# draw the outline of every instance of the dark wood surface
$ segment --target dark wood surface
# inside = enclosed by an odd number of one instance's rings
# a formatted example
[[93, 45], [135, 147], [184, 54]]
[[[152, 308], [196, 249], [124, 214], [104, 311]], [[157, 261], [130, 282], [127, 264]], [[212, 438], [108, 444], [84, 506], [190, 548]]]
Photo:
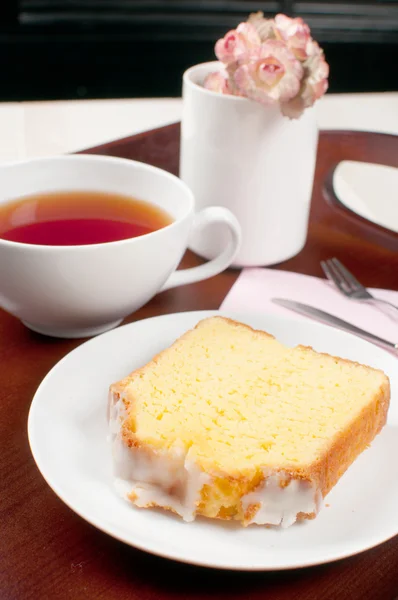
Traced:
[[[26, 431], [27, 416], [31, 399], [41, 380], [57, 361], [79, 344], [82, 340], [60, 340], [47, 338], [31, 332], [13, 317], [0, 310], [0, 402], [0, 600], [186, 600], [190, 599], [297, 600], [392, 600], [398, 596], [398, 537], [378, 547], [354, 557], [323, 566], [288, 572], [262, 573], [239, 573], [201, 569], [154, 557], [124, 545], [90, 526], [63, 504], [46, 484], [37, 469], [30, 454]], [[354, 159], [398, 166], [398, 138], [389, 135], [346, 132], [321, 132], [307, 245], [300, 254], [277, 268], [321, 276], [319, 260], [338, 255], [368, 285], [398, 290], [398, 236], [350, 215], [334, 202], [328, 183], [331, 171], [341, 159]], [[238, 271], [231, 270], [213, 279], [160, 294], [125, 322], [163, 313], [189, 310], [217, 308], [238, 276]], [[179, 126], [173, 125], [93, 149], [88, 152], [128, 157], [151, 163], [176, 173], [178, 168]], [[189, 252], [182, 263], [186, 266], [198, 264], [200, 260]]]

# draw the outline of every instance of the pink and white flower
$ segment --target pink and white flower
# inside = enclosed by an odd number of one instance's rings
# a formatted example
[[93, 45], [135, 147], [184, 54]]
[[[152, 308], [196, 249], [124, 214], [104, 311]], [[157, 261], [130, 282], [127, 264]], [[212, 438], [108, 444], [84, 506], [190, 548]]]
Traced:
[[274, 19], [266, 19], [263, 12], [256, 12], [258, 13], [253, 13], [249, 16], [248, 23], [251, 23], [255, 28], [260, 38], [261, 42], [271, 39], [275, 39], [274, 23]]
[[254, 26], [249, 23], [241, 23], [236, 30], [229, 31], [222, 39], [218, 40], [215, 46], [215, 53], [218, 59], [226, 65], [228, 65], [236, 61], [249, 51], [260, 45], [261, 41], [259, 36]]
[[307, 46], [311, 38], [309, 26], [304, 22], [302, 18], [291, 18], [282, 14], [276, 14], [274, 21], [274, 28], [277, 39], [284, 41], [299, 60], [303, 61], [308, 57]]
[[265, 104], [270, 104], [280, 101], [287, 101], [296, 96], [300, 88], [300, 84], [303, 74], [303, 68], [292, 52], [283, 42], [275, 40], [269, 40], [241, 59], [238, 67], [233, 75], [234, 82], [242, 95]]
[[316, 100], [322, 97], [328, 89], [328, 83], [329, 67], [325, 60], [323, 52], [315, 40], [311, 40], [307, 46], [308, 58], [304, 64], [304, 75], [299, 92], [296, 97], [287, 102], [281, 104], [281, 109], [283, 114], [291, 118], [298, 118], [306, 108], [313, 106]]
[[204, 88], [218, 93], [224, 94], [231, 94], [233, 93], [230, 87], [230, 83], [227, 75], [220, 72], [214, 72], [208, 74], [204, 82]]
[[306, 101], [306, 106], [312, 106], [313, 103], [324, 95], [328, 88], [329, 66], [325, 60], [323, 51], [315, 40], [311, 40], [307, 46], [308, 59], [305, 64], [305, 70], [308, 75], [306, 78], [303, 92], [303, 96]]
[[312, 39], [308, 25], [300, 18], [291, 18], [282, 14], [276, 15], [274, 19], [267, 19], [261, 11], [250, 16], [247, 22], [241, 24], [235, 29], [230, 31], [215, 44], [215, 54], [224, 67], [226, 71], [209, 74], [205, 81], [204, 88], [219, 93], [246, 97], [264, 104], [280, 103], [282, 113], [292, 118], [298, 118], [306, 108], [311, 106], [327, 91], [329, 68], [325, 60], [323, 52], [317, 43]]

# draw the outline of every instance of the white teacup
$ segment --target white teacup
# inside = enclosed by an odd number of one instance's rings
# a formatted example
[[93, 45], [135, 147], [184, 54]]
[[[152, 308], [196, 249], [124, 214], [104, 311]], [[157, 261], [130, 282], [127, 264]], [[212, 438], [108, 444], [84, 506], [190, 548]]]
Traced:
[[[170, 225], [143, 236], [109, 243], [80, 246], [50, 246], [25, 244], [0, 239], [0, 307], [17, 317], [30, 329], [51, 336], [72, 338], [96, 335], [118, 325], [122, 319], [142, 306], [160, 291], [209, 278], [226, 269], [234, 259], [240, 245], [240, 227], [235, 217], [226, 208], [210, 207], [195, 215], [193, 193], [181, 180], [165, 171], [139, 162], [103, 156], [78, 155], [38, 159], [4, 165], [0, 169], [0, 203], [31, 194], [54, 191], [85, 190], [107, 192], [129, 195], [163, 208], [174, 219]], [[215, 222], [224, 224], [231, 234], [223, 251], [214, 259], [198, 267], [176, 271], [193, 231]]]

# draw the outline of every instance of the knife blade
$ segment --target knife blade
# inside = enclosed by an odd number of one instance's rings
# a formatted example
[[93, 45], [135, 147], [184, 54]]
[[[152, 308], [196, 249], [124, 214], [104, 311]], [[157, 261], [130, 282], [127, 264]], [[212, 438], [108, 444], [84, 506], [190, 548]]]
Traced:
[[293, 300], [278, 298], [272, 298], [271, 301], [278, 305], [296, 312], [303, 315], [344, 330], [380, 345], [384, 346], [390, 349], [398, 350], [398, 345], [379, 337], [329, 313], [309, 305], [304, 304]]

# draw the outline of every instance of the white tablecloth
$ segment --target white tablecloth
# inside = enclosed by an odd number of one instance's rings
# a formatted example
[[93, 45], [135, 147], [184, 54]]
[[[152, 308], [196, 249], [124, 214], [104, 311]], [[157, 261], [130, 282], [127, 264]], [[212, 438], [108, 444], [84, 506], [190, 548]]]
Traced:
[[[180, 120], [182, 104], [180, 97], [173, 99], [149, 99], [33, 102], [0, 104], [0, 162], [37, 156], [50, 155], [78, 150]], [[398, 92], [391, 93], [326, 95], [316, 106], [320, 128], [367, 130], [398, 134]]]

